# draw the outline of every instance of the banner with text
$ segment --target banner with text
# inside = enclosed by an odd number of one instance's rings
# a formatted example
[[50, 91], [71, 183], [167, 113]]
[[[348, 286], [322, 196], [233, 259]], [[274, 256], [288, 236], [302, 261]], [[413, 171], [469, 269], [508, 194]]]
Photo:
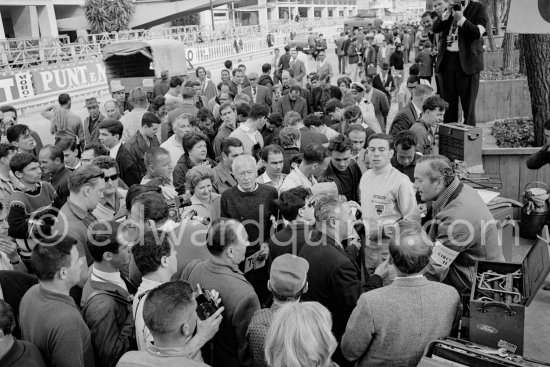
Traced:
[[35, 94], [39, 94], [58, 91], [67, 91], [79, 87], [96, 85], [106, 82], [105, 67], [101, 61], [72, 64], [64, 66], [32, 71], [32, 76]]
[[543, 34], [550, 33], [550, 0], [512, 0], [510, 7], [509, 18], [507, 26], [507, 32], [530, 34]]

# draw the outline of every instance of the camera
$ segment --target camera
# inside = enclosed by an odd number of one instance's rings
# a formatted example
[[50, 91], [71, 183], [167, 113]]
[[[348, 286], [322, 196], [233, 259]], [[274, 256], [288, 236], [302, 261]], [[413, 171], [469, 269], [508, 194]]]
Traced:
[[209, 217], [202, 217], [198, 216], [197, 210], [191, 209], [187, 215], [191, 220], [194, 220], [199, 222], [203, 224], [203, 225], [207, 225], [210, 224], [211, 220]]
[[215, 301], [211, 298], [210, 293], [207, 289], [206, 293], [202, 288], [200, 284], [197, 284], [197, 294], [195, 298], [197, 303], [197, 307], [196, 311], [198, 316], [201, 320], [206, 320], [219, 309], [219, 308]]
[[452, 6], [452, 9], [455, 11], [462, 11], [462, 7], [465, 5], [465, 1], [463, 0], [455, 2]]

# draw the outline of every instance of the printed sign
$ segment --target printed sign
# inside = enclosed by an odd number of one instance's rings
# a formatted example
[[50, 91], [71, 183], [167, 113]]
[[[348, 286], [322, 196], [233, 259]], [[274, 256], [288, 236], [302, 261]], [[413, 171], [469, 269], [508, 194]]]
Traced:
[[16, 80], [14, 75], [0, 77], [0, 103], [11, 102], [20, 98], [19, 92], [16, 84]]
[[431, 259], [445, 269], [450, 267], [450, 266], [457, 256], [458, 256], [459, 252], [454, 251], [445, 246], [438, 241], [436, 241], [432, 253]]
[[504, 348], [510, 352], [513, 353], [515, 353], [517, 349], [517, 345], [515, 345], [504, 340], [499, 340], [498, 344], [497, 344], [499, 348]]
[[28, 72], [20, 72], [15, 74], [15, 78], [20, 98], [28, 98], [34, 96], [34, 90], [32, 82], [32, 78], [31, 73], [27, 71]]
[[61, 67], [57, 67], [41, 70], [32, 71], [32, 77], [34, 84], [35, 93], [38, 94], [59, 91], [64, 91], [88, 85], [95, 85], [103, 83], [106, 81], [105, 67], [101, 61], [89, 62], [81, 64], [74, 64]]
[[546, 0], [512, 0], [510, 5], [509, 20], [507, 26], [507, 31], [512, 33], [541, 34], [550, 33], [550, 1]]

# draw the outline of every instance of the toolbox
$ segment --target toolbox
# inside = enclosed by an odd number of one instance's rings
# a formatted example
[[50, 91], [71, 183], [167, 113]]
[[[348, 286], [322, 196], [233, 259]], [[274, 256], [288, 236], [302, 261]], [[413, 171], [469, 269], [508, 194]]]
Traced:
[[478, 166], [482, 164], [482, 128], [458, 123], [439, 124], [439, 154], [446, 156], [452, 161], [459, 160], [465, 162], [468, 167]]
[[521, 264], [487, 261], [477, 261], [475, 267], [476, 276], [471, 290], [469, 305], [469, 341], [494, 348], [503, 348], [514, 354], [523, 355], [524, 341], [525, 308], [529, 306], [550, 272], [550, 258], [548, 249], [549, 239], [538, 236], [536, 240]]
[[418, 365], [418, 367], [454, 367], [458, 366], [473, 367], [498, 367], [527, 366], [531, 367], [550, 366], [550, 365], [544, 362], [537, 361], [510, 353], [501, 348], [497, 349], [492, 348], [463, 340], [451, 338], [446, 338], [442, 340], [435, 340], [429, 343], [425, 350], [424, 355]]

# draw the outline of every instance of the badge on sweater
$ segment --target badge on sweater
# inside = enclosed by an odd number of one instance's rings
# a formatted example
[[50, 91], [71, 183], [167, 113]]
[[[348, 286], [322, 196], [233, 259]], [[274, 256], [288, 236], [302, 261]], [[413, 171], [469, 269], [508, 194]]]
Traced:
[[375, 204], [374, 206], [375, 210], [375, 213], [380, 216], [382, 216], [384, 214], [385, 210], [385, 205], [383, 204]]

